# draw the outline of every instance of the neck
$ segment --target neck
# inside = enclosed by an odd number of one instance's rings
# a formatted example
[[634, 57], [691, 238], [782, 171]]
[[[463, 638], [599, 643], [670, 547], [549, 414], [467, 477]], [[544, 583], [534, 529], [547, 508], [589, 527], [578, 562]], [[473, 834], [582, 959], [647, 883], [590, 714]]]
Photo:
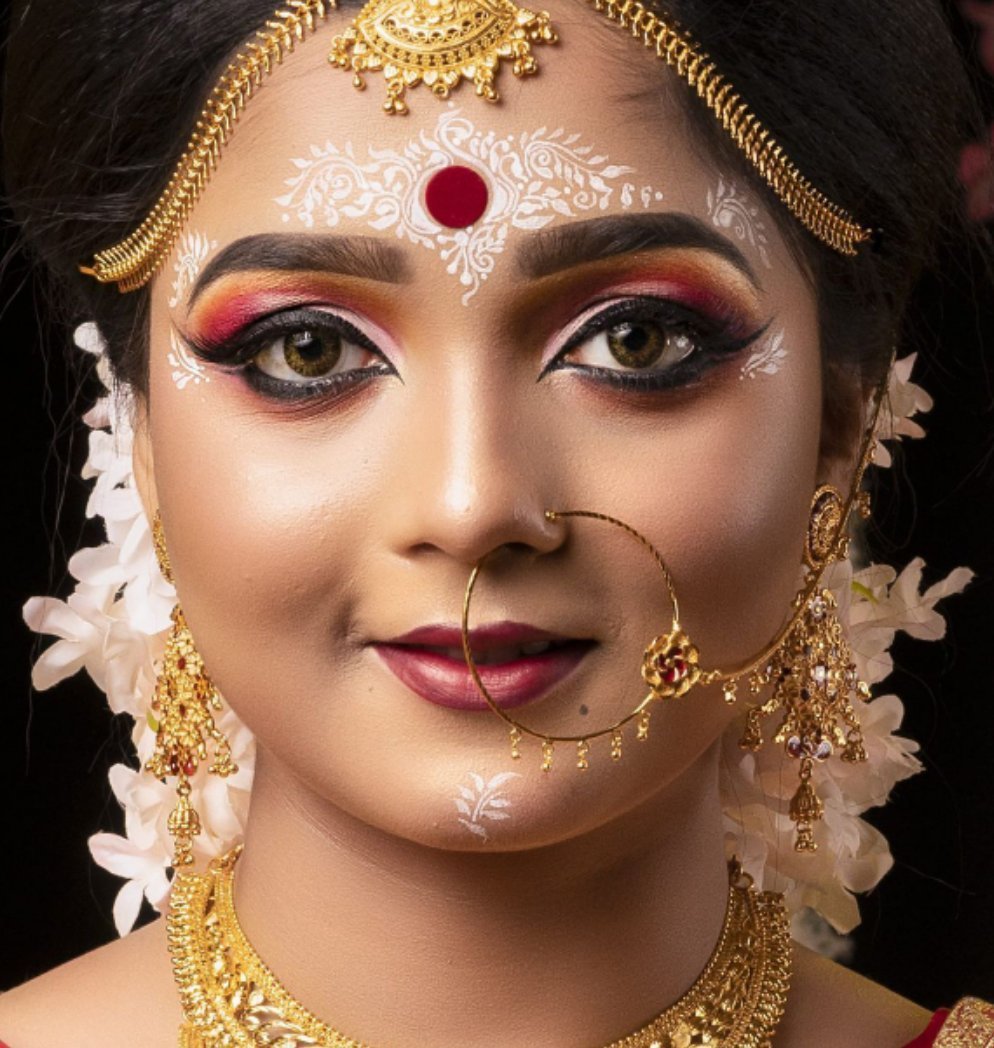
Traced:
[[682, 995], [703, 970], [723, 924], [728, 882], [722, 839], [715, 745], [680, 780], [624, 818], [574, 840], [521, 853], [477, 854], [427, 848], [380, 832], [307, 792], [284, 765], [265, 752], [259, 753], [245, 848], [236, 871], [235, 900], [240, 922], [251, 943], [291, 994], [321, 1019], [346, 1034], [374, 1045], [484, 1046], [605, 1044], [637, 1028]]

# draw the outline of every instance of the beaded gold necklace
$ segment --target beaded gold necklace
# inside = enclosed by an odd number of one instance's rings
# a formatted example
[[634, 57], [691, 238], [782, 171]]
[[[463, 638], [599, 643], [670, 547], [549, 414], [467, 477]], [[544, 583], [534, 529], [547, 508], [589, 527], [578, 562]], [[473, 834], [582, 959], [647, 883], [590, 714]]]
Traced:
[[[174, 882], [168, 926], [169, 947], [185, 1018], [179, 1033], [179, 1048], [235, 1048], [265, 1046], [277, 1048], [371, 1048], [366, 1044], [326, 1025], [292, 997], [251, 946], [238, 921], [233, 902], [233, 872], [241, 849], [240, 845], [212, 862], [205, 874], [179, 873]], [[691, 1048], [700, 1044], [718, 1048], [767, 1048], [782, 1016], [790, 977], [790, 947], [788, 919], [781, 894], [757, 891], [733, 860], [725, 920], [719, 940], [702, 974], [683, 996], [641, 1028], [613, 1042], [606, 1048]]]

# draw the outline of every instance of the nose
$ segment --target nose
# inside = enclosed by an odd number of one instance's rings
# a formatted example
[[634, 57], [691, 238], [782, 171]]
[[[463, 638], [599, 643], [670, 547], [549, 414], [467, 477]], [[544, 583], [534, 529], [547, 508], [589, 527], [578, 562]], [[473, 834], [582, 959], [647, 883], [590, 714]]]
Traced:
[[529, 554], [551, 553], [563, 542], [564, 530], [560, 524], [546, 520], [545, 511], [556, 503], [557, 458], [549, 440], [543, 440], [538, 413], [526, 393], [520, 397], [463, 375], [434, 388], [421, 402], [404, 429], [396, 465], [390, 527], [393, 550], [406, 557], [440, 554], [468, 567], [501, 547]]

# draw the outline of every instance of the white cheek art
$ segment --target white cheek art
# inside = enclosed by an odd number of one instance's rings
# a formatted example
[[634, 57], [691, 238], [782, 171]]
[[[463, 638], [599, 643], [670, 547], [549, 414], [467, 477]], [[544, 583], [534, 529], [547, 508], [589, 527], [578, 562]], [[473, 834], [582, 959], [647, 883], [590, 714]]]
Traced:
[[453, 799], [459, 815], [458, 821], [472, 834], [484, 841], [490, 840], [486, 822], [507, 821], [510, 817], [508, 810], [512, 804], [503, 794], [503, 788], [509, 781], [521, 777], [518, 773], [506, 772], [496, 775], [488, 781], [478, 774], [470, 772], [467, 776], [473, 786], [462, 785], [458, 786], [459, 796]]
[[780, 371], [788, 354], [787, 348], [783, 345], [785, 333], [783, 328], [767, 337], [760, 347], [752, 354], [740, 371], [740, 380], [753, 379], [759, 374], [774, 375]]
[[[560, 216], [567, 218], [589, 211], [607, 209], [616, 198], [623, 210], [646, 208], [663, 199], [662, 191], [620, 180], [635, 169], [607, 163], [607, 156], [593, 154], [592, 146], [579, 144], [579, 135], [545, 129], [502, 137], [481, 131], [451, 103], [439, 118], [434, 133], [423, 132], [400, 152], [367, 146], [365, 160], [357, 160], [355, 145], [312, 147], [308, 158], [292, 160], [299, 173], [285, 182], [291, 190], [277, 199], [285, 223], [293, 217], [307, 227], [335, 227], [343, 220], [364, 219], [375, 231], [394, 230], [397, 236], [439, 253], [448, 273], [456, 277], [465, 290], [461, 300], [466, 306], [494, 269], [496, 257], [503, 251], [510, 229], [538, 230]], [[424, 187], [438, 171], [461, 164], [479, 173], [487, 183], [490, 197], [483, 218], [467, 228], [452, 230], [440, 225], [424, 208]]]
[[760, 217], [760, 210], [732, 180], [727, 182], [721, 177], [715, 190], [707, 190], [707, 208], [709, 216], [716, 227], [729, 231], [741, 241], [755, 249], [766, 268], [771, 268], [765, 224]]
[[192, 357], [184, 344], [174, 331], [170, 331], [170, 337], [172, 350], [167, 356], [167, 361], [172, 370], [171, 377], [178, 390], [183, 390], [189, 385], [196, 386], [210, 381], [205, 366]]
[[200, 274], [203, 264], [211, 251], [217, 248], [217, 241], [210, 241], [204, 234], [183, 231], [177, 251], [177, 260], [174, 266], [175, 278], [172, 283], [173, 294], [168, 303], [170, 308], [175, 308]]

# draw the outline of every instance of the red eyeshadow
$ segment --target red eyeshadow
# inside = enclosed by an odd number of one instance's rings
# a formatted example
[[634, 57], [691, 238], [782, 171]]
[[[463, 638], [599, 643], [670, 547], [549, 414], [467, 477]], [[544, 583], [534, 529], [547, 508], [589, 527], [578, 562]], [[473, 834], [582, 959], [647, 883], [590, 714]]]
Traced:
[[209, 345], [220, 345], [256, 320], [284, 309], [308, 305], [320, 305], [350, 308], [350, 296], [342, 295], [340, 285], [336, 285], [335, 294], [329, 294], [328, 284], [317, 279], [288, 281], [283, 278], [283, 287], [272, 287], [281, 280], [277, 276], [268, 287], [249, 288], [226, 293], [222, 289], [215, 293], [207, 292], [203, 300], [194, 307], [189, 324], [191, 332], [197, 339]]
[[571, 284], [570, 292], [562, 303], [561, 324], [596, 299], [640, 295], [663, 297], [696, 313], [706, 320], [729, 329], [733, 336], [745, 336], [760, 322], [755, 292], [743, 293], [743, 285], [737, 281], [734, 287], [710, 266], [698, 265], [687, 259], [668, 261], [648, 259], [640, 265], [627, 258], [623, 265], [612, 267], [607, 273], [603, 269]]

